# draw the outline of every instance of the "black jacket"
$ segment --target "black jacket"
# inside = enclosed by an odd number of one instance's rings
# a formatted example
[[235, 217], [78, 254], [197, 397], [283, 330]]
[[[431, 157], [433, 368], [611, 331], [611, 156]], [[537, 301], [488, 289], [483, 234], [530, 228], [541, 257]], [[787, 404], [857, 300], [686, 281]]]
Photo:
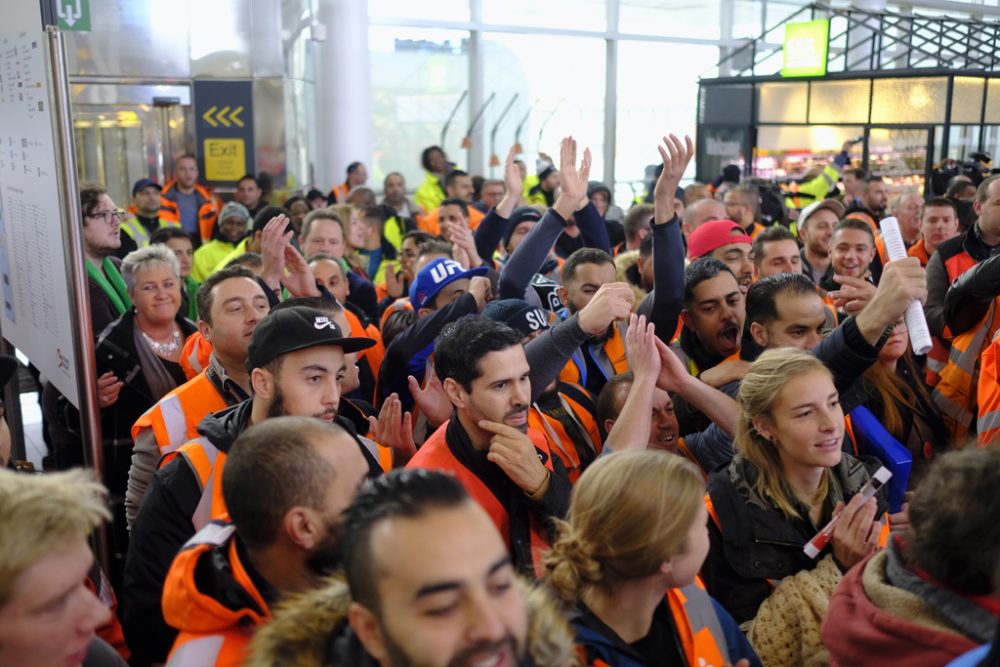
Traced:
[[[126, 642], [132, 651], [132, 666], [164, 662], [177, 635], [177, 631], [167, 625], [162, 614], [161, 601], [164, 583], [174, 556], [196, 531], [191, 519], [200, 500], [201, 492], [197, 476], [183, 458], [178, 456], [154, 474], [132, 528], [124, 573], [123, 626]], [[252, 407], [252, 398], [208, 416], [198, 426], [199, 433], [210, 440], [220, 451], [227, 452], [237, 437], [248, 425]]]
[[[718, 521], [709, 519], [710, 552], [701, 572], [707, 591], [727, 609], [739, 624], [753, 619], [762, 603], [782, 578], [810, 569], [832, 549], [829, 544], [814, 561], [803, 552], [803, 546], [830, 520], [836, 502], [851, 499], [880, 465], [875, 459], [857, 459], [845, 453], [840, 464], [831, 470], [830, 488], [819, 524], [814, 524], [808, 517], [808, 508], [799, 506], [800, 517], [790, 520], [771, 500], [762, 498], [752, 487], [758, 473], [757, 467], [738, 454], [728, 466], [710, 474], [707, 491]], [[878, 497], [878, 517], [888, 509], [882, 493]]]
[[[132, 528], [124, 573], [123, 626], [126, 642], [133, 651], [132, 665], [140, 665], [165, 661], [177, 633], [164, 620], [161, 607], [163, 585], [174, 557], [181, 548], [196, 532], [192, 519], [201, 496], [198, 478], [184, 459], [178, 455], [154, 474]], [[198, 432], [223, 453], [227, 453], [237, 438], [249, 425], [253, 399], [248, 400], [208, 416], [198, 425]], [[359, 447], [368, 463], [372, 477], [382, 471], [365, 446], [359, 442]], [[338, 417], [337, 423], [357, 439], [356, 429], [349, 420]]]
[[[97, 338], [95, 353], [98, 377], [110, 370], [124, 384], [114, 405], [102, 410], [102, 434], [105, 442], [110, 440], [131, 442], [131, 427], [140, 416], [159, 400], [151, 395], [149, 386], [142, 371], [134, 339], [136, 310], [132, 308], [104, 329]], [[197, 330], [196, 326], [184, 317], [184, 313], [180, 310], [174, 319], [180, 328], [182, 339], [186, 338]], [[175, 377], [181, 385], [186, 379], [180, 370], [180, 377]]]

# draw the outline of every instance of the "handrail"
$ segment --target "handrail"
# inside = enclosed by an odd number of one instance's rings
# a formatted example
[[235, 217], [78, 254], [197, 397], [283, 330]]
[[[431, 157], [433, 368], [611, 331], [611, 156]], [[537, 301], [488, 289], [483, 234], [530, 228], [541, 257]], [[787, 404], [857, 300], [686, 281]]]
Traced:
[[[805, 12], [814, 17], [821, 13], [832, 20], [842, 19], [845, 26], [829, 39], [828, 62], [831, 66], [840, 58], [842, 71], [852, 71], [860, 69], [879, 70], [887, 63], [891, 65], [905, 62], [908, 69], [945, 65], [952, 62], [963, 62], [965, 68], [979, 68], [991, 70], [998, 66], [996, 51], [992, 48], [993, 40], [979, 35], [998, 35], [1000, 23], [971, 17], [929, 16], [870, 10], [850, 6], [834, 7], [823, 2], [811, 2], [721, 57], [714, 67], [702, 73], [699, 78], [704, 78], [711, 69], [718, 70], [750, 55], [750, 63], [729, 74], [725, 78], [738, 78], [757, 75], [758, 68], [781, 51], [781, 46], [769, 41], [773, 33], [791, 23], [801, 21]], [[852, 33], [859, 30], [864, 32], [855, 39]], [[886, 53], [893, 46], [899, 52]], [[842, 40], [840, 47], [833, 46]]]

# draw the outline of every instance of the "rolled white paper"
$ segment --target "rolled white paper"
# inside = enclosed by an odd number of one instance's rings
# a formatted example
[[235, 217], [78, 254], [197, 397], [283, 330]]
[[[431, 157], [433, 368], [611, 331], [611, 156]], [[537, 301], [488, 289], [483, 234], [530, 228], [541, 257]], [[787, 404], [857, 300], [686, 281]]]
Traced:
[[[932, 349], [932, 341], [923, 309], [919, 301], [915, 300], [905, 310], [905, 319], [909, 333], [911, 344], [914, 354], [921, 355], [927, 354]], [[888, 217], [880, 221], [881, 233], [890, 261], [900, 260], [908, 256], [899, 228], [898, 222], [895, 217]]]

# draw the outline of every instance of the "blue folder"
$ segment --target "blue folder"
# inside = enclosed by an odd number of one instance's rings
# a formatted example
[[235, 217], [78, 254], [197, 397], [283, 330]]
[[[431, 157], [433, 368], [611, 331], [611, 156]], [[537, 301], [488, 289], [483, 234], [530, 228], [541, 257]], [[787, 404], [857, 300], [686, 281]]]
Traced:
[[891, 514], [901, 511], [904, 501], [912, 466], [912, 455], [906, 447], [893, 437], [866, 407], [857, 407], [850, 414], [853, 429], [857, 443], [859, 453], [876, 457], [893, 473], [888, 483], [888, 500]]

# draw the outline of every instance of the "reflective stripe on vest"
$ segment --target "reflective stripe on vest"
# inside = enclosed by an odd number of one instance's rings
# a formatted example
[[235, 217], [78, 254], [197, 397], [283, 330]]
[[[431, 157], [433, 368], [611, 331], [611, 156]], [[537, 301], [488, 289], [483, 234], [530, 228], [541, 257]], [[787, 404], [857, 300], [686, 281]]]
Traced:
[[979, 447], [995, 444], [1000, 444], [1000, 331], [999, 329], [993, 339], [982, 354], [978, 391], [979, 411], [977, 423], [978, 437], [978, 443]]
[[219, 635], [211, 635], [186, 642], [178, 646], [170, 655], [167, 667], [210, 667], [216, 664], [226, 637]]
[[135, 241], [138, 248], [144, 247], [148, 245], [150, 240], [150, 234], [136, 216], [131, 216], [121, 224], [121, 230], [129, 236]]
[[210, 545], [217, 547], [224, 545], [231, 537], [235, 531], [235, 527], [232, 523], [217, 521], [212, 521], [197, 532], [183, 545], [182, 549], [187, 549], [195, 546], [204, 545]]
[[201, 496], [192, 517], [192, 522], [196, 530], [200, 530], [211, 522], [212, 518], [217, 518], [225, 513], [225, 504], [222, 496], [221, 481], [225, 455], [219, 456], [221, 452], [205, 438], [200, 438], [181, 447], [178, 452], [192, 468], [198, 479]]
[[667, 598], [677, 629], [677, 633], [687, 659], [688, 664], [704, 667], [722, 667], [727, 663], [728, 645], [712, 601], [705, 591], [696, 583], [680, 589], [672, 589], [667, 592]]
[[[926, 382], [931, 388], [936, 387], [940, 380], [940, 375], [949, 362], [949, 355], [951, 334], [946, 325], [943, 337], [932, 336], [932, 349], [928, 354], [926, 369]], [[955, 280], [977, 264], [976, 260], [971, 257], [963, 248], [956, 253], [942, 262], [946, 271], [949, 285], [953, 284]]]
[[940, 374], [940, 380], [933, 390], [932, 398], [936, 406], [941, 410], [956, 441], [961, 444], [976, 413], [976, 398], [978, 379], [976, 375], [977, 366], [988, 334], [993, 335], [995, 315], [1000, 297], [996, 298], [982, 322], [972, 329], [956, 337], [952, 343], [947, 364]]
[[156, 438], [161, 445], [161, 455], [175, 451], [188, 440], [187, 418], [180, 400], [177, 394], [172, 394], [165, 397], [158, 403], [162, 424], [165, 431], [166, 441], [166, 447], [161, 443], [159, 437]]

